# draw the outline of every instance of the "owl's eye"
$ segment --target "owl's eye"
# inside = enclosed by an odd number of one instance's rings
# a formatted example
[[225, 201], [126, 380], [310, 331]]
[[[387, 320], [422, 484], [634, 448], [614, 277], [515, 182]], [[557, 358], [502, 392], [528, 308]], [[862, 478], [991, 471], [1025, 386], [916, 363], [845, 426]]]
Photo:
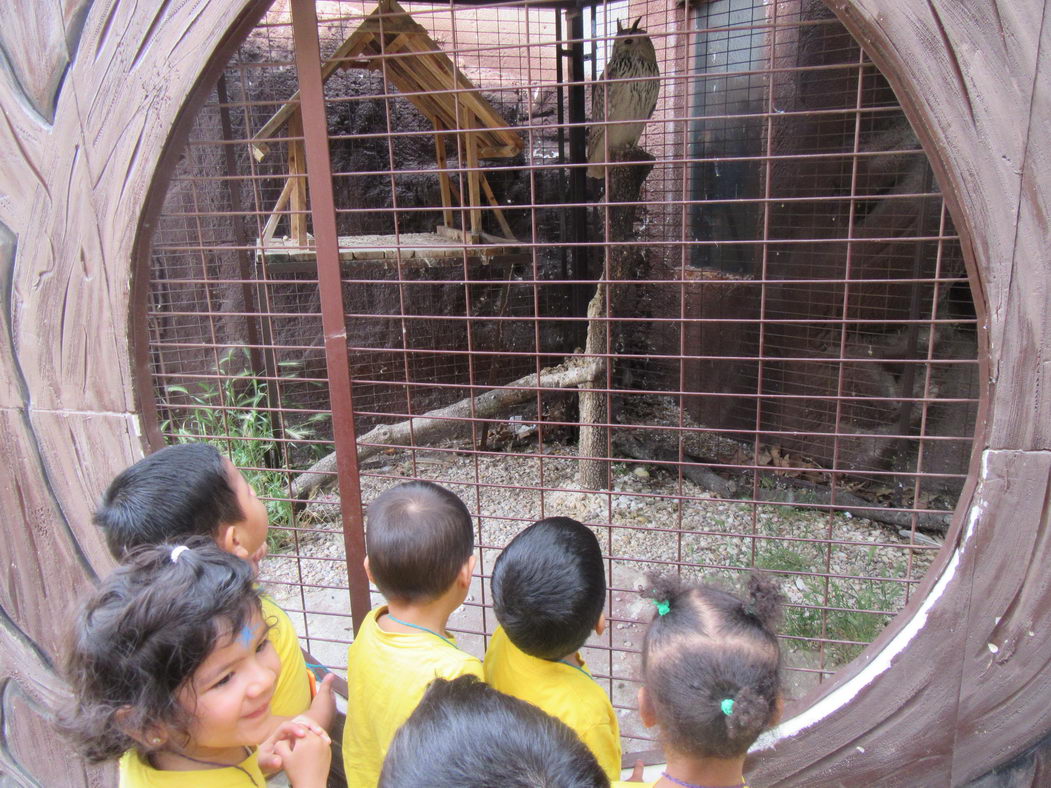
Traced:
[[632, 43], [632, 39], [630, 38], [625, 38], [624, 41], [625, 44], [630, 44]]

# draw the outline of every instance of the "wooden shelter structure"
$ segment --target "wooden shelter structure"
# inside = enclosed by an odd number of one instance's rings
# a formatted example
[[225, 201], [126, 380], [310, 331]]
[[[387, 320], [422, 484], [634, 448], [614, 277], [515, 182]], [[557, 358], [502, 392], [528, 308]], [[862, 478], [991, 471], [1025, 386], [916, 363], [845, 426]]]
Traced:
[[[802, 709], [789, 709], [775, 746], [758, 750], [750, 774], [761, 785], [1047, 785], [1051, 777], [1051, 592], [1046, 569], [1051, 548], [1051, 331], [1049, 206], [1051, 202], [1051, 93], [1046, 89], [1051, 69], [1051, 1], [830, 0], [829, 5], [891, 81], [936, 170], [964, 245], [980, 329], [983, 393], [970, 474], [942, 554], [906, 612]], [[0, 43], [8, 64], [0, 73], [0, 442], [8, 468], [0, 479], [0, 504], [5, 513], [0, 582], [0, 781], [10, 785], [112, 785], [112, 769], [89, 766], [73, 757], [55, 732], [54, 718], [69, 699], [58, 673], [66, 625], [75, 603], [112, 564], [89, 515], [99, 494], [114, 474], [156, 445], [146, 425], [153, 406], [140, 324], [141, 282], [154, 214], [189, 123], [227, 56], [269, 6], [269, 0], [215, 0], [167, 5], [151, 16], [130, 0], [47, 2], [15, 0], [0, 9]], [[312, 0], [293, 0], [294, 11]]]
[[[378, 71], [430, 122], [435, 132], [434, 141], [444, 221], [433, 234], [417, 233], [394, 236], [339, 237], [340, 253], [342, 260], [393, 257], [396, 252], [429, 259], [462, 255], [461, 244], [487, 244], [478, 251], [486, 257], [507, 251], [502, 245], [514, 244], [514, 234], [480, 164], [483, 159], [511, 159], [520, 153], [524, 142], [418, 22], [395, 0], [382, 0], [376, 8], [322, 65], [321, 74], [324, 83], [337, 71], [354, 68]], [[259, 252], [265, 259], [306, 260], [315, 256], [307, 229], [308, 210], [306, 156], [298, 91], [255, 134], [250, 150], [261, 162], [271, 149], [271, 139], [285, 128], [287, 135], [288, 178], [257, 242]], [[466, 187], [463, 193], [448, 172], [451, 148], [468, 168], [465, 173]], [[290, 234], [286, 239], [274, 239], [277, 227], [284, 210], [289, 209]], [[502, 235], [483, 231], [483, 210], [492, 213]]]

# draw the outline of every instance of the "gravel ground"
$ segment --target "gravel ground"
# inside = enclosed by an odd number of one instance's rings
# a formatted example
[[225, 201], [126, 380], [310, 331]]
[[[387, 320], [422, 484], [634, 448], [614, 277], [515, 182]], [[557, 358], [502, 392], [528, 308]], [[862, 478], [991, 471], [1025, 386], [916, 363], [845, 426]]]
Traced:
[[[689, 481], [681, 482], [662, 469], [632, 462], [614, 464], [614, 490], [607, 492], [579, 492], [572, 487], [577, 462], [566, 457], [572, 447], [546, 445], [544, 457], [463, 455], [464, 445], [450, 443], [427, 450], [387, 456], [381, 465], [368, 468], [360, 478], [365, 503], [403, 476], [436, 480], [458, 493], [478, 517], [479, 572], [466, 603], [449, 621], [463, 648], [482, 657], [484, 636], [497, 626], [489, 602], [488, 575], [500, 548], [529, 523], [551, 514], [571, 516], [591, 525], [610, 559], [610, 625], [603, 637], [594, 637], [584, 655], [592, 670], [609, 689], [616, 705], [634, 706], [639, 644], [653, 607], [636, 594], [647, 572], [676, 571], [673, 562], [684, 562], [683, 574], [730, 586], [744, 577], [740, 569], [757, 563], [775, 571], [789, 603], [804, 603], [831, 593], [829, 605], [897, 611], [905, 603], [904, 585], [855, 578], [921, 578], [936, 553], [934, 549], [913, 550], [895, 530], [845, 513], [831, 513], [788, 506], [761, 506], [720, 499]], [[338, 671], [345, 666], [346, 644], [352, 636], [342, 535], [334, 529], [332, 533], [301, 535], [297, 553], [268, 556], [261, 573], [275, 599], [289, 611], [313, 655]], [[785, 639], [787, 695], [798, 699], [816, 684], [821, 673], [835, 668], [836, 654], [821, 654], [813, 642]], [[634, 711], [620, 711], [626, 752], [650, 748]], [[873, 602], [858, 594], [872, 587], [896, 592]], [[823, 579], [793, 572], [847, 575], [847, 579], [831, 578], [826, 592]], [[876, 616], [879, 625], [863, 638], [871, 640], [888, 616]], [[324, 518], [326, 506], [314, 508]], [[373, 604], [383, 600], [374, 592]]]

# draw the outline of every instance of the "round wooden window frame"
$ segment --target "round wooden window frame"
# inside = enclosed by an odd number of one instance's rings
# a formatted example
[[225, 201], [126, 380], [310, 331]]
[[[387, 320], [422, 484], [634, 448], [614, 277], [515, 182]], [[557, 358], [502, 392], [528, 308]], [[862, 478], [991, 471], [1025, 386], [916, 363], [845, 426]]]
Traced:
[[[1040, 262], [1049, 258], [1046, 207], [1051, 184], [1047, 166], [1051, 144], [1029, 130], [1051, 126], [1050, 101], [1035, 90], [1038, 75], [1048, 69], [1039, 59], [1043, 23], [1034, 25], [1032, 12], [1044, 9], [1034, 0], [1007, 11], [993, 0], [965, 11], [953, 0], [829, 0], [828, 4], [892, 84], [934, 167], [962, 242], [979, 319], [982, 396], [969, 477], [944, 550], [911, 604], [865, 653], [787, 715], [787, 720], [759, 743], [749, 770], [759, 784], [888, 784], [942, 776], [953, 784], [967, 782], [1016, 756], [1051, 730], [1051, 672], [1039, 632], [1047, 632], [1051, 592], [1041, 576], [1047, 552], [1051, 414], [1041, 350], [1051, 347], [1046, 275]], [[182, 105], [151, 179], [132, 261], [145, 271], [153, 217], [159, 209], [174, 160], [199, 107], [226, 59], [270, 4], [270, 0], [243, 0], [234, 6], [211, 0], [197, 14], [229, 22], [193, 52], [174, 50], [167, 57], [200, 57], [205, 48], [212, 52], [191, 90], [177, 96], [186, 80], [169, 85], [167, 99]], [[151, 439], [154, 413], [141, 315], [146, 277], [135, 277], [128, 315], [136, 375], [137, 410]], [[155, 34], [176, 33], [162, 21]]]

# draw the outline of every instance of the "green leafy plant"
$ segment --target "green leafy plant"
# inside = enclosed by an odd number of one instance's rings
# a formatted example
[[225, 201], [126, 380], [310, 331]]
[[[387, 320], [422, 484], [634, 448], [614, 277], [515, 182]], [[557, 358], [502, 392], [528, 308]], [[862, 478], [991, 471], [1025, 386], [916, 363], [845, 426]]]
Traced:
[[[170, 443], [206, 442], [212, 444], [243, 472], [247, 481], [265, 502], [269, 516], [268, 549], [272, 552], [281, 552], [291, 548], [293, 540], [289, 528], [293, 523], [292, 504], [285, 499], [289, 496], [287, 474], [275, 467], [275, 458], [281, 454], [274, 422], [274, 415], [269, 409], [268, 383], [258, 379], [248, 365], [247, 351], [241, 348], [228, 350], [219, 360], [218, 369], [221, 379], [217, 382], [199, 382], [193, 385], [169, 385], [164, 393], [188, 399], [190, 406], [162, 403], [171, 415], [160, 424]], [[293, 442], [282, 444], [290, 450], [297, 445], [293, 441], [307, 441], [315, 436], [317, 423], [331, 418], [326, 412], [313, 415], [303, 423], [295, 426], [282, 425], [283, 437]], [[298, 362], [282, 362], [283, 377], [295, 378]], [[307, 454], [318, 454], [312, 447]]]

